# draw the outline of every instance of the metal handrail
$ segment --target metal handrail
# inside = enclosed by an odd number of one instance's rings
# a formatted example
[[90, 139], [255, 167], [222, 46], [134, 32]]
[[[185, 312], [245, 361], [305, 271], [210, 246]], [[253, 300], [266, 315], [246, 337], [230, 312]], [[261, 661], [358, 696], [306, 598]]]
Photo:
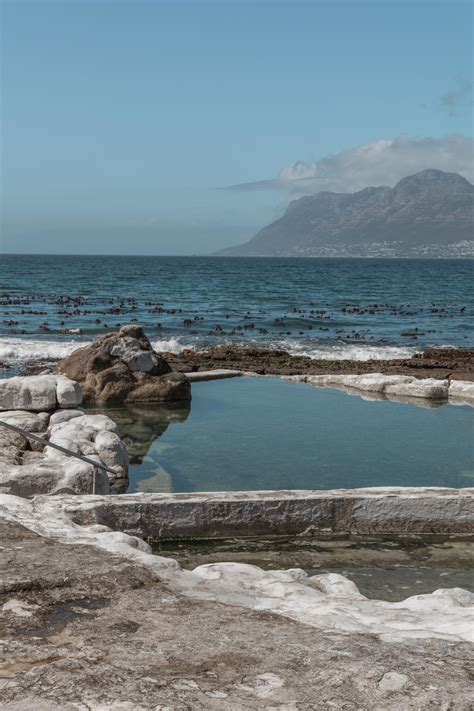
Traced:
[[[0, 420], [0, 426], [3, 426], [30, 439], [60, 451], [68, 456], [74, 457], [80, 460], [92, 465], [116, 476], [117, 472], [108, 467], [103, 464], [78, 453], [49, 441], [12, 424]], [[93, 494], [95, 494], [96, 483], [94, 475], [93, 486]]]

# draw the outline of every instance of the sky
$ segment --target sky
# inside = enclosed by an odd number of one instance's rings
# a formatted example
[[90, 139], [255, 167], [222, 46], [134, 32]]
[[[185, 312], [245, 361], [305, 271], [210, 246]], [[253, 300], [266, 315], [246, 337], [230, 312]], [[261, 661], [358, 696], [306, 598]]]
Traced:
[[23, 253], [158, 254], [205, 254], [249, 239], [257, 230], [281, 215], [291, 199], [323, 189], [351, 192], [367, 185], [393, 184], [402, 177], [428, 167], [460, 172], [473, 181], [472, 106], [472, 3], [455, 0], [239, 0], [132, 0], [59, 0], [55, 2], [2, 0], [1, 84], [1, 220], [0, 251]]

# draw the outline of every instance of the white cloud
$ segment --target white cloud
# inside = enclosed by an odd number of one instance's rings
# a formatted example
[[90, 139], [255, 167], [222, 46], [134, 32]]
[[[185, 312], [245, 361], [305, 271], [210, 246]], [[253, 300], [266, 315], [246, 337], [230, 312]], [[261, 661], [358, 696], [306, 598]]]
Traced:
[[459, 134], [454, 134], [443, 138], [412, 138], [406, 135], [401, 135], [393, 139], [382, 139], [328, 156], [310, 163], [298, 161], [282, 169], [276, 179], [244, 184], [231, 187], [240, 190], [252, 190], [272, 187], [281, 189], [293, 195], [313, 194], [323, 190], [339, 192], [353, 192], [368, 186], [393, 185], [400, 179], [425, 169], [432, 168], [459, 173], [473, 182], [474, 178], [474, 142], [472, 138]]

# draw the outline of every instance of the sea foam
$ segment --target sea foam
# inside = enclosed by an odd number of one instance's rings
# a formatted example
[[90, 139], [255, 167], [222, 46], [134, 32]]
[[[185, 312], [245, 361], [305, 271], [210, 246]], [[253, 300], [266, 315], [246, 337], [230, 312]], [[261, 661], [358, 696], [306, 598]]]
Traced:
[[[314, 345], [306, 340], [301, 342], [294, 339], [279, 339], [268, 342], [263, 341], [255, 342], [244, 341], [232, 344], [237, 347], [268, 347], [287, 351], [290, 355], [304, 356], [319, 360], [353, 360], [357, 361], [378, 360], [387, 360], [411, 357], [420, 350], [412, 347], [336, 343], [324, 345], [320, 343]], [[41, 360], [54, 360], [66, 357], [76, 349], [90, 344], [92, 341], [76, 340], [29, 339], [16, 337], [10, 338], [0, 338], [0, 361], [12, 364], [19, 364]], [[187, 342], [173, 336], [167, 339], [152, 340], [152, 346], [156, 351], [178, 354], [185, 349], [200, 350], [205, 350], [210, 346], [203, 343]], [[231, 345], [227, 339], [223, 344]], [[214, 342], [211, 347], [218, 346]]]

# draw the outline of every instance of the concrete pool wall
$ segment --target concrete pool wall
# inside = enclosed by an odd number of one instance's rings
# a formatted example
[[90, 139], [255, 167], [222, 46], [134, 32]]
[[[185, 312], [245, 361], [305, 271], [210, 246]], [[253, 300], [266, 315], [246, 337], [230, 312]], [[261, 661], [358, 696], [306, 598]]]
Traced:
[[308, 536], [381, 535], [391, 537], [412, 535], [473, 537], [474, 533], [474, 489], [408, 488], [385, 487], [374, 489], [345, 489], [329, 491], [267, 491], [170, 494], [128, 494], [117, 496], [78, 496], [68, 500], [66, 511], [75, 523], [82, 525], [105, 525], [113, 530], [150, 539], [223, 538], [232, 536], [285, 535]]

